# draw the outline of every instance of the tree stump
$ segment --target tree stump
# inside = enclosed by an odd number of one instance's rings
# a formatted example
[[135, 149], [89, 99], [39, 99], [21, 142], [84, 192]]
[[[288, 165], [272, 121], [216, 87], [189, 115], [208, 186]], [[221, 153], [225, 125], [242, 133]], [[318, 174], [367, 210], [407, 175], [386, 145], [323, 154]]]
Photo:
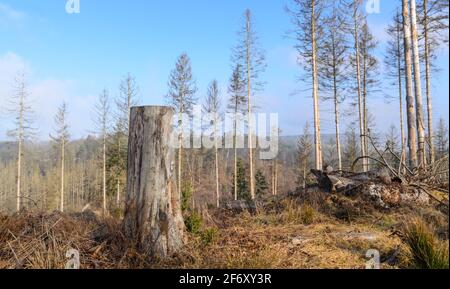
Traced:
[[163, 259], [178, 250], [184, 244], [184, 222], [181, 212], [180, 197], [177, 193], [174, 171], [175, 161], [175, 154], [174, 149], [171, 145], [173, 110], [167, 107], [136, 107], [131, 109], [129, 135], [127, 181], [126, 203], [123, 227], [125, 235], [134, 243], [139, 251], [153, 258]]

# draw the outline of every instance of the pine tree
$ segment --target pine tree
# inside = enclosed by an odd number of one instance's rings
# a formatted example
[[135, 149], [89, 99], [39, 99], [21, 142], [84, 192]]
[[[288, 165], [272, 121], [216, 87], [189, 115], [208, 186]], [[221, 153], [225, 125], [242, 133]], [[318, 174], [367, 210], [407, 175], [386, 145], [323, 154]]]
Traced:
[[51, 137], [55, 142], [59, 148], [60, 164], [60, 193], [59, 202], [60, 200], [59, 209], [62, 212], [64, 212], [65, 206], [65, 173], [66, 151], [66, 147], [69, 141], [70, 136], [69, 131], [69, 126], [67, 122], [67, 118], [68, 112], [67, 104], [64, 102], [58, 109], [55, 119], [56, 131], [56, 135]]
[[392, 84], [398, 88], [399, 114], [400, 133], [401, 141], [401, 163], [406, 162], [406, 136], [404, 126], [404, 107], [403, 102], [404, 92], [404, 87], [403, 82], [405, 73], [404, 60], [404, 55], [402, 51], [403, 43], [402, 34], [403, 36], [403, 31], [401, 15], [400, 11], [397, 11], [390, 24], [386, 30], [390, 38], [387, 44], [387, 49], [384, 61], [388, 76], [393, 79]]
[[195, 97], [197, 90], [196, 83], [193, 77], [191, 63], [187, 54], [183, 53], [177, 60], [175, 68], [171, 72], [168, 83], [169, 91], [166, 97], [167, 101], [173, 108], [178, 115], [179, 146], [178, 151], [178, 186], [179, 194], [181, 195], [182, 184], [183, 162], [182, 158], [183, 150], [183, 142], [184, 138], [183, 131], [183, 125], [184, 127], [182, 116], [184, 114], [192, 114], [193, 107], [197, 100]]
[[263, 173], [261, 169], [258, 169], [255, 175], [255, 188], [256, 196], [260, 198], [266, 194], [267, 192], [268, 186], [266, 178]]
[[[240, 200], [251, 200], [252, 198], [249, 190], [247, 178], [247, 174], [243, 163], [241, 159], [238, 159], [237, 164], [237, 174], [236, 172], [237, 185], [236, 189], [238, 197], [237, 199]], [[234, 184], [233, 186], [233, 191], [235, 191]]]
[[215, 169], [216, 191], [216, 205], [219, 209], [220, 205], [220, 195], [219, 172], [219, 157], [218, 153], [219, 143], [219, 138], [222, 139], [219, 135], [220, 109], [220, 93], [217, 80], [213, 80], [209, 85], [205, 104], [203, 109], [207, 113], [213, 116], [212, 124], [214, 127], [214, 131], [212, 136], [214, 139], [214, 147]]
[[107, 140], [109, 128], [109, 115], [110, 111], [109, 100], [109, 95], [107, 90], [105, 89], [100, 95], [97, 103], [95, 107], [95, 124], [97, 128], [97, 132], [101, 140], [102, 144], [102, 197], [103, 213], [107, 215], [107, 181], [106, 183], [107, 175]]
[[313, 146], [312, 141], [310, 135], [310, 127], [308, 122], [306, 122], [301, 136], [298, 141], [297, 148], [298, 163], [299, 173], [299, 178], [297, 181], [297, 185], [303, 189], [306, 189], [307, 183], [307, 179], [308, 169], [311, 165], [310, 161], [310, 157], [312, 150]]
[[8, 131], [8, 136], [14, 138], [17, 143], [16, 190], [16, 211], [19, 212], [22, 208], [22, 201], [23, 197], [22, 190], [22, 166], [24, 154], [24, 146], [27, 140], [28, 142], [34, 135], [37, 130], [33, 127], [34, 113], [29, 101], [29, 93], [28, 91], [24, 71], [15, 78], [14, 87], [14, 94], [9, 105], [10, 106], [9, 111], [14, 117], [14, 129]]
[[234, 115], [233, 120], [233, 137], [234, 159], [234, 176], [233, 180], [234, 196], [235, 201], [238, 199], [237, 172], [237, 165], [238, 161], [237, 150], [237, 136], [238, 132], [237, 130], [238, 114], [243, 114], [246, 110], [247, 99], [245, 96], [245, 84], [243, 78], [241, 64], [236, 64], [230, 79], [230, 83], [228, 88], [228, 92], [230, 96], [229, 101], [228, 110]]
[[234, 49], [233, 58], [234, 63], [244, 69], [243, 79], [247, 89], [247, 103], [248, 107], [247, 111], [248, 123], [248, 137], [249, 159], [250, 181], [250, 193], [253, 200], [255, 197], [254, 171], [253, 146], [253, 140], [254, 134], [253, 129], [253, 121], [254, 99], [256, 92], [262, 89], [265, 84], [259, 80], [261, 73], [265, 71], [266, 66], [264, 53], [259, 44], [259, 39], [255, 31], [251, 11], [248, 9], [244, 12], [245, 24], [239, 34], [240, 39], [237, 45]]
[[321, 138], [321, 128], [319, 106], [319, 72], [318, 49], [324, 44], [320, 42], [323, 40], [323, 19], [322, 14], [325, 2], [322, 0], [293, 0], [293, 8], [288, 10], [292, 17], [292, 22], [295, 27], [294, 31], [295, 37], [297, 41], [296, 48], [299, 54], [303, 68], [310, 76], [307, 77], [312, 85], [312, 93], [314, 117], [315, 159], [315, 168], [321, 171], [323, 160]]
[[347, 58], [348, 60], [348, 46], [346, 37], [345, 20], [342, 14], [342, 10], [338, 3], [334, 3], [331, 8], [330, 15], [324, 19], [326, 25], [323, 49], [320, 50], [320, 84], [323, 91], [332, 91], [324, 98], [333, 100], [334, 105], [335, 123], [335, 140], [338, 164], [338, 169], [342, 171], [342, 152], [341, 145], [340, 122], [340, 105], [344, 100], [345, 90], [347, 89], [348, 75]]

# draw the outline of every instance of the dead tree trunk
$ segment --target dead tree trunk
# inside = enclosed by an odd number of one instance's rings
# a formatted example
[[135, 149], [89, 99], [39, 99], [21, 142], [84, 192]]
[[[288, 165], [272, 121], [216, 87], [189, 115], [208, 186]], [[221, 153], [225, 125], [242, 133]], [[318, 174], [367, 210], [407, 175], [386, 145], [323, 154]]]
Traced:
[[133, 241], [140, 252], [147, 254], [151, 257], [161, 259], [177, 251], [183, 244], [184, 223], [181, 213], [180, 197], [176, 189], [175, 172], [175, 157], [174, 146], [172, 142], [172, 127], [173, 111], [167, 107], [137, 107], [132, 109], [129, 138], [126, 203], [125, 214], [123, 226], [125, 235]]

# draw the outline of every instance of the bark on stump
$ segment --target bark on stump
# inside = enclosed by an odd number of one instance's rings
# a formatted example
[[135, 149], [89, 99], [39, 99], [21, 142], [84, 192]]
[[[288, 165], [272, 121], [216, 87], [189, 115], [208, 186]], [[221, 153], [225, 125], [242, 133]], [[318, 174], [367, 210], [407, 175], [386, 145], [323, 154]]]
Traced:
[[128, 154], [127, 189], [124, 223], [124, 233], [137, 247], [139, 251], [153, 258], [162, 259], [175, 252], [183, 245], [184, 235], [184, 222], [181, 212], [180, 197], [177, 193], [174, 170], [175, 166], [174, 148], [171, 144], [173, 111], [167, 107], [137, 107], [131, 109]]

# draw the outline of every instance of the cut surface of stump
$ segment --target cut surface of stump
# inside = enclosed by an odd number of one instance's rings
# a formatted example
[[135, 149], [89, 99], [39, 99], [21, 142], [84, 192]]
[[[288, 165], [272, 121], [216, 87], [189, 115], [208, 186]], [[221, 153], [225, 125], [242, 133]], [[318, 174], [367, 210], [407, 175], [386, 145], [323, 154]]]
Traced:
[[184, 242], [184, 222], [181, 212], [180, 197], [176, 189], [175, 172], [174, 168], [175, 162], [175, 155], [174, 148], [171, 144], [171, 140], [173, 128], [173, 112], [171, 108], [165, 107], [136, 107], [131, 109], [128, 154], [127, 185], [126, 203], [123, 227], [125, 236], [131, 240], [137, 247], [139, 251], [153, 258], [163, 259], [180, 249]]

